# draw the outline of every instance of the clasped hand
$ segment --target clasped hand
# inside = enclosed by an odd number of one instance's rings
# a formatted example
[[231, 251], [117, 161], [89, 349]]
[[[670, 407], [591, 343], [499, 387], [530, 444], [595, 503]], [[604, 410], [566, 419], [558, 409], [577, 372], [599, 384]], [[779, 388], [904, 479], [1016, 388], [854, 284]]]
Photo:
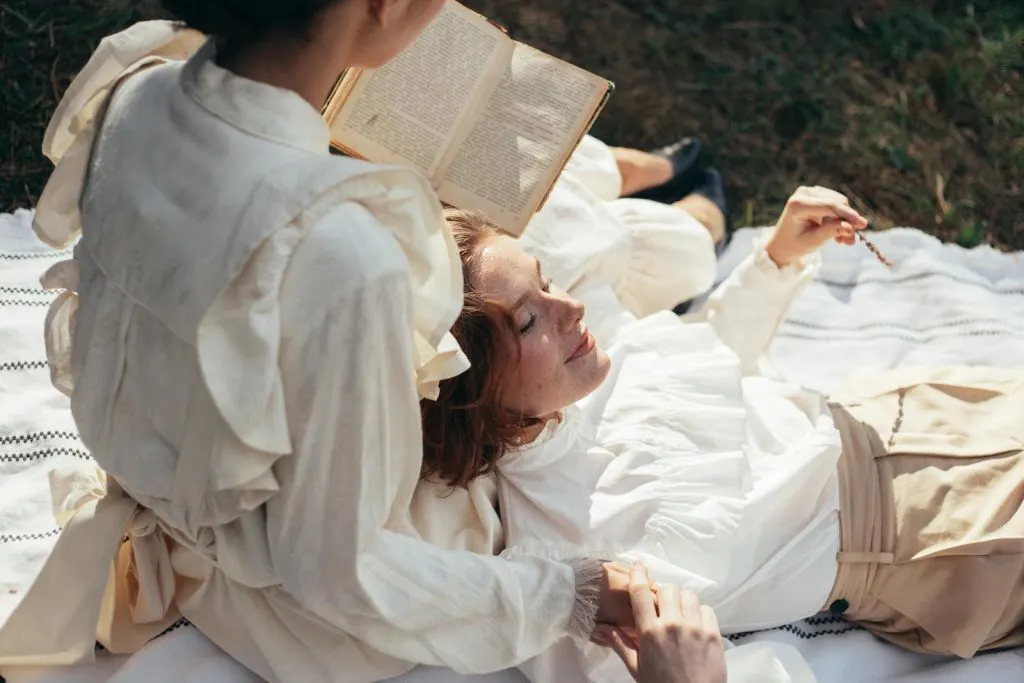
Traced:
[[608, 624], [598, 624], [591, 640], [616, 651], [637, 683], [725, 683], [727, 677], [723, 642], [715, 614], [708, 606], [701, 605], [696, 595], [669, 584], [653, 589], [645, 567], [636, 563], [630, 572], [628, 590], [632, 611], [631, 628], [625, 629]]

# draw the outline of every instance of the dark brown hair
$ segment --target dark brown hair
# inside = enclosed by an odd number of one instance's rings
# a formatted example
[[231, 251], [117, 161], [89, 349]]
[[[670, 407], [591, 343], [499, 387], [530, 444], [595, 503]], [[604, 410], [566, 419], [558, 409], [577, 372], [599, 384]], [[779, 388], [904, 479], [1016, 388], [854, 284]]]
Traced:
[[502, 408], [502, 390], [509, 374], [515, 370], [519, 360], [518, 330], [510, 312], [498, 303], [484, 297], [474, 285], [480, 251], [488, 240], [505, 234], [480, 214], [450, 209], [444, 213], [459, 250], [464, 280], [464, 307], [451, 331], [471, 362], [471, 368], [460, 375], [441, 382], [438, 400], [421, 400], [424, 454], [423, 477], [436, 477], [455, 487], [464, 487], [476, 478], [494, 471], [500, 458], [513, 446], [520, 442], [525, 430], [537, 424], [540, 420], [512, 413]]
[[163, 7], [188, 27], [217, 38], [224, 44], [236, 46], [255, 41], [274, 33], [305, 40], [319, 15], [330, 6], [342, 0], [160, 0]]

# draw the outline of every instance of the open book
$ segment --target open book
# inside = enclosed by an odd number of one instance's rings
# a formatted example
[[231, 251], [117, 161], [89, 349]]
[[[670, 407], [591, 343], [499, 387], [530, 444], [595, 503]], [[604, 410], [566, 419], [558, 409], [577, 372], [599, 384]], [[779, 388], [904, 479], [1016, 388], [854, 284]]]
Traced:
[[333, 146], [346, 154], [380, 163], [406, 164], [417, 169], [430, 179], [443, 202], [459, 208], [481, 211], [503, 229], [518, 236], [542, 204], [569, 157], [600, 112], [613, 87], [609, 81], [509, 38], [502, 30], [475, 12], [451, 0], [412, 45], [382, 68], [346, 71], [329, 97], [323, 113], [330, 125]]

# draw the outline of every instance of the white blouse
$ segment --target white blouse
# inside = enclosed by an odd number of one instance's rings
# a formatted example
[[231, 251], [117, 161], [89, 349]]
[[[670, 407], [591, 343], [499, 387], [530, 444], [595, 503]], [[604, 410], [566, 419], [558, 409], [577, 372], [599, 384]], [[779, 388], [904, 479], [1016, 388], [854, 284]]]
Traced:
[[[656, 579], [694, 589], [716, 612], [724, 633], [779, 626], [822, 610], [835, 581], [839, 541], [837, 464], [841, 449], [839, 436], [823, 396], [758, 373], [758, 361], [797, 291], [813, 276], [814, 263], [778, 269], [759, 247], [711, 297], [705, 309], [689, 323], [663, 312], [618, 329], [609, 350], [613, 362], [610, 376], [594, 394], [565, 412], [560, 421], [552, 421], [534, 443], [511, 454], [499, 464], [499, 497], [508, 556], [566, 557], [582, 553], [644, 559]], [[588, 648], [589, 674], [596, 680], [616, 680], [626, 673], [597, 648]]]
[[[422, 463], [418, 399], [467, 365], [448, 331], [461, 306], [461, 268], [436, 198], [424, 180], [411, 171], [327, 155], [329, 130], [317, 112], [295, 94], [233, 76], [214, 64], [212, 42], [183, 63], [202, 43], [202, 36], [151, 21], [105, 40], [65, 97], [47, 133], [44, 150], [58, 165], [38, 207], [36, 230], [50, 244], [63, 247], [79, 238], [74, 257], [46, 273], [45, 285], [65, 289], [50, 311], [45, 335], [55, 384], [67, 393], [83, 440], [107, 475], [87, 466], [54, 474], [55, 505], [65, 530], [35, 584], [0, 630], [0, 666], [61, 664], [90, 659], [97, 638], [114, 651], [132, 651], [182, 613], [228, 653], [268, 680], [377, 680], [401, 673], [417, 661], [472, 673], [511, 667], [569, 633], [587, 634], [596, 607], [594, 562], [514, 561], [441, 549], [418, 539], [415, 514], [431, 515], [429, 503], [410, 510]], [[119, 570], [106, 580], [116, 552]]]

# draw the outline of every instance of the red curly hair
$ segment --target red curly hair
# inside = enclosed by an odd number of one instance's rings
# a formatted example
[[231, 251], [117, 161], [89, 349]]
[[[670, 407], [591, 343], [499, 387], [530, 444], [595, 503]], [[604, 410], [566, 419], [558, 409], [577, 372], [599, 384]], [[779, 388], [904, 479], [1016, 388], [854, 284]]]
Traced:
[[464, 306], [451, 331], [471, 362], [471, 368], [460, 375], [441, 382], [437, 401], [421, 400], [421, 411], [424, 455], [422, 478], [438, 478], [453, 487], [465, 487], [475, 478], [493, 472], [502, 456], [512, 447], [521, 442], [525, 432], [539, 423], [539, 419], [516, 414], [502, 408], [502, 389], [509, 374], [515, 371], [519, 361], [518, 331], [510, 311], [498, 303], [483, 296], [474, 285], [480, 251], [488, 241], [506, 234], [481, 215], [449, 208], [444, 214], [458, 246], [464, 276]]

